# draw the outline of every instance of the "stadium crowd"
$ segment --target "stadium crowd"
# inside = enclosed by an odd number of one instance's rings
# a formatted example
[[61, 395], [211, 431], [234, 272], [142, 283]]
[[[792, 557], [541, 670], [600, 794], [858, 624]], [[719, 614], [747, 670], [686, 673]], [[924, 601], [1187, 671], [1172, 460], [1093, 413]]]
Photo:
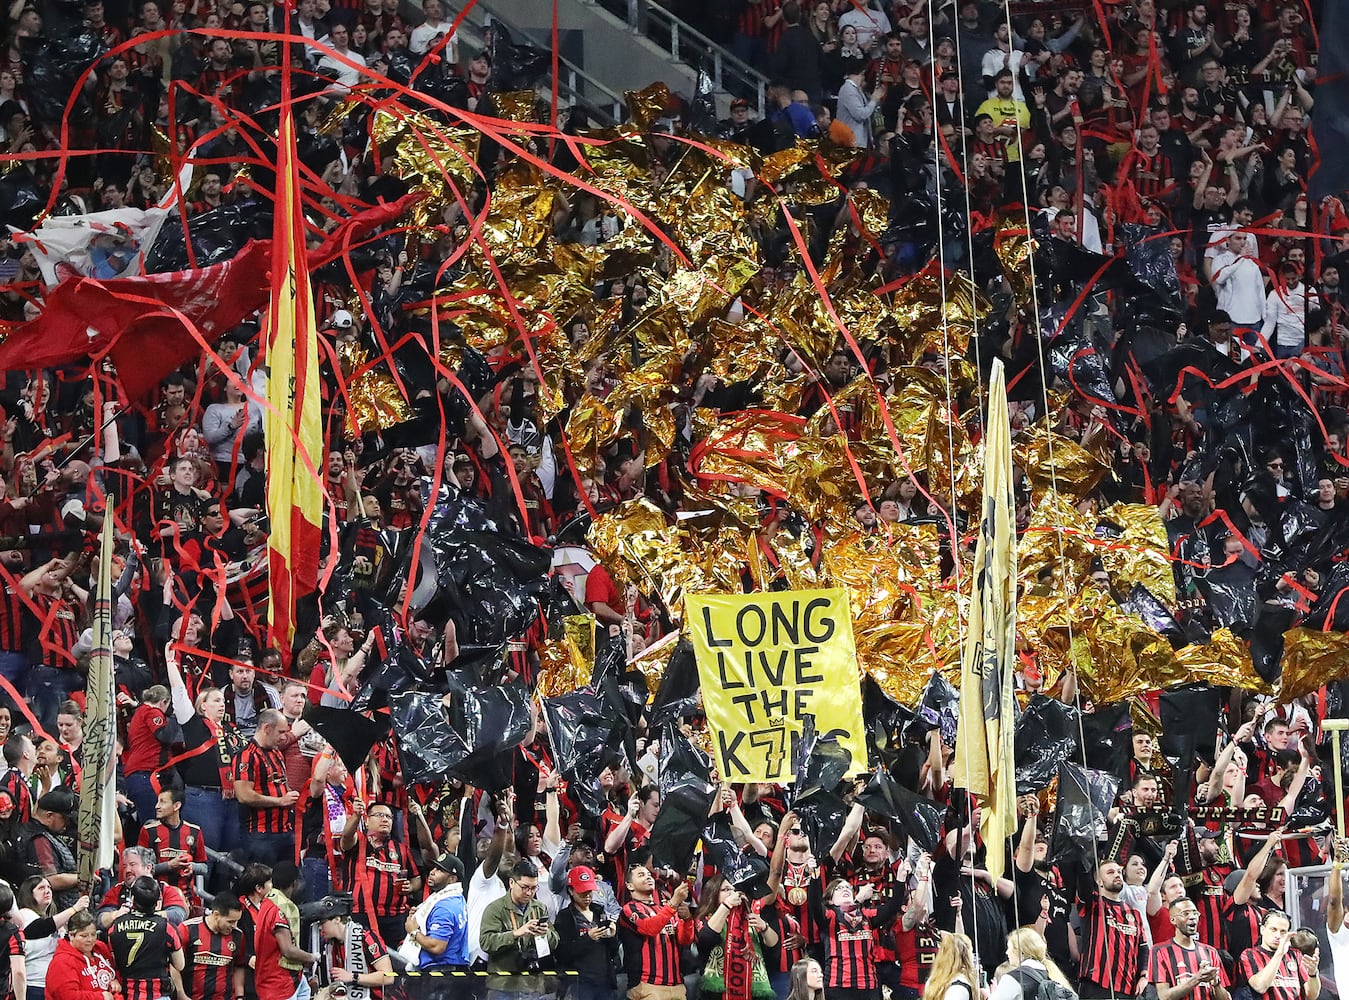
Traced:
[[[233, 377], [204, 355], [162, 378], [151, 400], [116, 400], [98, 369], [9, 371], [3, 391], [0, 707], [0, 938], [4, 1000], [304, 1000], [317, 990], [358, 1000], [409, 994], [506, 998], [800, 1000], [1058, 1000], [1102, 998], [1319, 1000], [1349, 975], [1329, 720], [1349, 713], [1339, 680], [1286, 704], [1225, 688], [1220, 723], [1188, 776], [1141, 730], [1134, 735], [1114, 801], [1092, 807], [1085, 847], [1064, 852], [1048, 796], [1024, 793], [1007, 843], [982, 843], [979, 808], [952, 782], [952, 733], [932, 724], [895, 734], [919, 792], [943, 818], [933, 843], [857, 800], [867, 780], [845, 786], [843, 827], [825, 841], [803, 824], [784, 785], [721, 785], [713, 803], [758, 874], [736, 885], [710, 862], [673, 872], [651, 861], [668, 742], [703, 730], [697, 710], [666, 732], [635, 719], [635, 753], [600, 772], [601, 811], [584, 807], [537, 716], [500, 786], [410, 781], [397, 726], [353, 772], [310, 720], [309, 706], [344, 708], [396, 659], [422, 677], [462, 662], [454, 615], [403, 615], [386, 578], [425, 523], [433, 478], [482, 506], [503, 536], [549, 543], [599, 510], [642, 496], [671, 512], [680, 504], [682, 452], [650, 465], [629, 436], [578, 473], [532, 366], [501, 352], [490, 385], [446, 438], [346, 433], [343, 366], [326, 367], [325, 557], [339, 583], [306, 608], [294, 651], [269, 646], [265, 440], [255, 319], [214, 345]], [[1224, 625], [1254, 643], [1295, 626], [1348, 630], [1349, 473], [1344, 272], [1349, 222], [1337, 197], [1309, 198], [1318, 41], [1305, 0], [1141, 0], [1004, 6], [979, 0], [740, 0], [679, 9], [772, 79], [766, 123], [740, 95], [706, 132], [760, 146], [822, 141], [860, 150], [844, 178], [890, 197], [892, 234], [867, 252], [840, 200], [812, 209], [811, 250], [853, 238], [857, 268], [883, 282], [918, 272], [949, 227], [942, 262], [978, 267], [962, 238], [1016, 204], [1040, 239], [1114, 255], [1131, 225], [1164, 240], [1176, 280], [1173, 318], [1139, 329], [1129, 295], [1068, 277], [1054, 295], [1079, 307], [1127, 414], [1080, 394], [1057, 429], [1078, 442], [1115, 429], [1114, 465], [1081, 506], [1125, 500], [1159, 507], [1175, 561], [1177, 623], [1205, 632]], [[6, 222], [31, 227], [30, 189], [64, 216], [157, 205], [173, 188], [155, 160], [166, 141], [198, 159], [184, 198], [188, 234], [242, 225], [262, 196], [241, 163], [257, 131], [228, 120], [274, 93], [282, 24], [326, 48], [289, 50], [313, 100], [297, 113], [308, 136], [370, 69], [487, 113], [500, 86], [491, 50], [467, 51], [442, 0], [300, 0], [298, 6], [203, 0], [16, 0], [6, 7], [0, 138], [12, 155], [0, 184]], [[119, 861], [100, 886], [79, 885], [75, 837], [96, 530], [118, 510], [114, 652], [118, 697]], [[334, 350], [388, 346], [438, 276], [458, 274], [469, 221], [452, 205], [434, 242], [383, 241], [361, 268], [316, 277], [322, 337]], [[575, 591], [608, 642], [636, 653], [675, 627], [656, 599], [598, 562]], [[313, 224], [390, 189], [358, 104], [334, 154], [314, 171], [331, 190]], [[577, 349], [646, 306], [653, 275], [624, 268], [619, 250], [565, 330]], [[927, 475], [896, 472], [878, 496], [850, 498], [859, 530], [944, 520]], [[984, 353], [1033, 370], [1039, 335], [1000, 277], [980, 277], [996, 314], [977, 339]], [[840, 343], [827, 352], [798, 412], [809, 417], [864, 373], [896, 397], [882, 347], [865, 343], [867, 366]], [[46, 285], [33, 243], [14, 238], [0, 261], [0, 318], [14, 324], [39, 314]], [[547, 238], [602, 251], [621, 242], [620, 214], [580, 194], [555, 201]], [[782, 225], [755, 230], [762, 265], [729, 312], [768, 302], [806, 269]], [[753, 407], [756, 388], [689, 373], [674, 404], [688, 440], [696, 413]], [[542, 619], [508, 643], [482, 682], [534, 684], [546, 631]], [[697, 94], [669, 102], [651, 140], [664, 171], [698, 117]], [[1134, 374], [1178, 348], [1192, 349], [1171, 391], [1144, 396]], [[1294, 914], [1289, 869], [1325, 863], [1333, 873]], [[1262, 828], [1234, 813], [1196, 819], [1188, 806], [1282, 807], [1287, 818]], [[1018, 432], [1045, 414], [1039, 373], [1012, 396]], [[90, 275], [115, 277], [129, 254], [117, 239], [90, 246]], [[1016, 670], [1022, 704], [1045, 697], [1033, 647]], [[599, 351], [585, 363], [586, 388], [602, 393], [620, 359]], [[58, 64], [87, 69], [67, 113]], [[1070, 669], [1050, 694], [1087, 712]], [[746, 204], [769, 196], [741, 175], [733, 192]], [[475, 978], [404, 977], [405, 971], [485, 973]], [[920, 201], [927, 235], [899, 215]], [[1110, 593], [1111, 574], [1096, 561], [1091, 582]], [[775, 506], [762, 503], [765, 532], [780, 530]], [[449, 390], [430, 379], [417, 406]], [[1148, 824], [1179, 809], [1179, 825]]]

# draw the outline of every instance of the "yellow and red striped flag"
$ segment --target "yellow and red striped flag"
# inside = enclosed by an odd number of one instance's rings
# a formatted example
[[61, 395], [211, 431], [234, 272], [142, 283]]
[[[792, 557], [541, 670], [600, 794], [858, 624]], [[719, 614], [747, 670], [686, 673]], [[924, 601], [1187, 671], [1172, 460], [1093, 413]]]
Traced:
[[300, 177], [293, 120], [287, 107], [283, 107], [278, 138], [272, 272], [266, 362], [269, 368], [265, 430], [267, 453], [266, 505], [271, 527], [269, 539], [269, 622], [272, 642], [289, 658], [297, 599], [317, 588], [323, 493], [319, 478], [323, 455], [317, 328], [305, 251], [304, 219], [301, 210]]

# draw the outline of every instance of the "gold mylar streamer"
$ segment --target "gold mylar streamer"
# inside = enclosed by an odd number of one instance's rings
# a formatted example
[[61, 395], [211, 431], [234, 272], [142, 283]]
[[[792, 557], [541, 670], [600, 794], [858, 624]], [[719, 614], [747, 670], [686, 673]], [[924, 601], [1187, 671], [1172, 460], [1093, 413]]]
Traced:
[[1335, 632], [1326, 632], [1298, 627], [1289, 630], [1284, 637], [1284, 649], [1282, 661], [1282, 675], [1278, 695], [1279, 701], [1284, 704], [1314, 691], [1325, 684], [1349, 676], [1349, 635]]

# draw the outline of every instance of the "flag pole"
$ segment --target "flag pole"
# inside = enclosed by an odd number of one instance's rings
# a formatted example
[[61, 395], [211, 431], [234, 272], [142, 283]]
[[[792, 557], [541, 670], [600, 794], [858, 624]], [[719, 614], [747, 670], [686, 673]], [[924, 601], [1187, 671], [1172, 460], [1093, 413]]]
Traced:
[[112, 605], [111, 563], [113, 552], [113, 517], [110, 509], [105, 517], [101, 531], [99, 564], [92, 624], [93, 642], [88, 675], [83, 747], [84, 755], [77, 820], [78, 858], [78, 881], [83, 891], [92, 891], [98, 870], [112, 868], [115, 860], [116, 788], [116, 763], [115, 750], [116, 726], [114, 672], [111, 644], [112, 626]]

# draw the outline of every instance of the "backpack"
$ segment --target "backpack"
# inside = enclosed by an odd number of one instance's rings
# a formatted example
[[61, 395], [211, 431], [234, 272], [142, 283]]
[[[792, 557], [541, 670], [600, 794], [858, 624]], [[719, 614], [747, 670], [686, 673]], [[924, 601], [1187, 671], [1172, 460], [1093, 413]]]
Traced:
[[1070, 988], [1048, 977], [1046, 973], [1036, 969], [1021, 966], [1010, 974], [1021, 984], [1023, 1000], [1078, 1000], [1077, 994]]

